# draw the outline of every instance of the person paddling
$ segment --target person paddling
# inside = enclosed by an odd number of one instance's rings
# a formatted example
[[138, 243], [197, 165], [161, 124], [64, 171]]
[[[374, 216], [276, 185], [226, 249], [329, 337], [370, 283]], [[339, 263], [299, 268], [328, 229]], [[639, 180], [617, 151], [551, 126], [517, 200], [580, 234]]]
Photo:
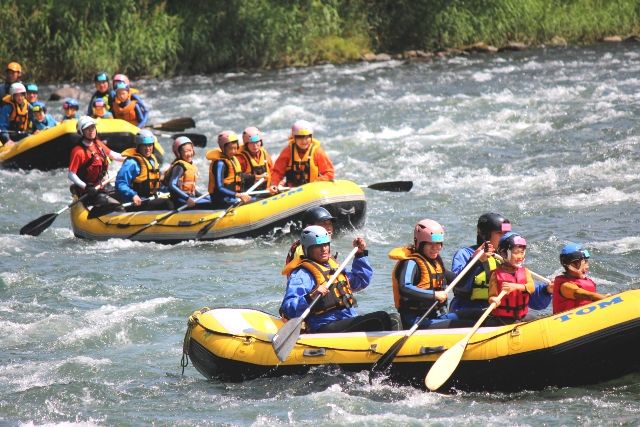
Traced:
[[221, 132], [218, 136], [218, 142], [219, 148], [208, 151], [206, 157], [211, 162], [209, 170], [209, 184], [208, 188], [212, 199], [212, 207], [215, 209], [225, 209], [232, 205], [240, 203], [248, 203], [255, 200], [255, 198], [243, 192], [247, 186], [246, 184], [250, 175], [243, 173], [241, 166], [236, 156], [239, 148], [239, 139], [237, 134], [229, 130]]
[[327, 283], [339, 264], [331, 258], [331, 237], [322, 226], [309, 226], [302, 231], [300, 239], [304, 252], [304, 256], [288, 278], [286, 292], [279, 312], [287, 319], [299, 318], [317, 297], [318, 299], [306, 320], [307, 332], [346, 332], [391, 330], [392, 324], [388, 312], [378, 311], [363, 315], [358, 315], [354, 308], [356, 304], [353, 292], [364, 289], [369, 286], [374, 272], [368, 260], [368, 252], [363, 238], [353, 239], [353, 246], [358, 249], [352, 263], [352, 270], [348, 272], [342, 271], [328, 288]]
[[296, 187], [308, 183], [318, 181], [332, 181], [334, 177], [334, 166], [330, 159], [320, 145], [319, 141], [313, 137], [313, 130], [310, 123], [304, 120], [299, 120], [293, 124], [287, 145], [281, 152], [274, 165], [271, 175], [271, 185], [269, 189], [272, 194], [279, 193], [279, 186], [285, 184], [289, 187]]
[[95, 119], [88, 116], [82, 116], [78, 121], [76, 127], [78, 133], [83, 138], [71, 151], [68, 172], [68, 177], [72, 184], [72, 192], [81, 196], [87, 192], [88, 196], [84, 201], [85, 205], [118, 204], [118, 201], [108, 195], [108, 191], [104, 188], [97, 188], [108, 174], [109, 159], [122, 162], [124, 158], [121, 154], [110, 149], [98, 139]]
[[[154, 154], [154, 144], [158, 141], [150, 130], [141, 130], [135, 137], [136, 147], [125, 150], [122, 154], [127, 157], [119, 171], [116, 178], [116, 189], [118, 197], [121, 201], [133, 203], [128, 210], [132, 211], [149, 210], [174, 210], [171, 200], [164, 198], [155, 198], [161, 186], [160, 164]], [[143, 198], [149, 199], [143, 202]]]
[[554, 279], [553, 298], [553, 312], [554, 314], [569, 310], [606, 298], [609, 295], [603, 295], [597, 292], [597, 288], [596, 284], [592, 279], [588, 278], [590, 253], [580, 245], [575, 243], [569, 243], [562, 248], [560, 255], [560, 262], [565, 269], [564, 273], [558, 276]]

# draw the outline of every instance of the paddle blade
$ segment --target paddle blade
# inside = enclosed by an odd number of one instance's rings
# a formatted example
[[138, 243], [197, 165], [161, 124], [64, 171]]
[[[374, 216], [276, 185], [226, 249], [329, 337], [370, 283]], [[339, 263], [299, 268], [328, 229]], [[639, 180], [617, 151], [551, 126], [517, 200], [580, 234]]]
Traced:
[[393, 181], [389, 182], [376, 183], [366, 186], [368, 188], [380, 191], [399, 192], [408, 192], [412, 189], [413, 185], [413, 181]]
[[429, 371], [425, 379], [425, 384], [429, 390], [434, 391], [440, 388], [451, 376], [457, 367], [461, 359], [466, 347], [468, 341], [464, 340], [461, 340], [442, 354], [436, 361]]
[[281, 362], [284, 362], [294, 347], [300, 335], [302, 323], [304, 319], [301, 316], [290, 320], [272, 337], [272, 345], [276, 355]]
[[122, 205], [118, 203], [119, 204], [111, 203], [113, 204], [108, 204], [95, 206], [91, 209], [87, 217], [89, 219], [93, 219], [113, 212], [117, 210], [120, 210]]
[[183, 131], [186, 129], [195, 127], [195, 122], [192, 118], [188, 117], [183, 117], [169, 120], [163, 123], [158, 124], [150, 126], [154, 129], [164, 130], [168, 131], [179, 132]]
[[376, 374], [377, 373], [386, 371], [404, 344], [408, 339], [410, 335], [408, 334], [397, 341], [384, 353], [372, 367], [369, 373], [369, 382], [371, 383]]
[[20, 230], [20, 235], [26, 235], [37, 236], [41, 234], [45, 230], [54, 222], [58, 215], [55, 213], [50, 214], [46, 214], [32, 221], [24, 226]]
[[195, 146], [200, 147], [206, 147], [207, 143], [207, 139], [206, 135], [198, 133], [178, 133], [180, 134], [175, 134], [170, 137], [175, 140], [177, 138], [181, 136], [185, 136], [189, 138], [193, 143]]

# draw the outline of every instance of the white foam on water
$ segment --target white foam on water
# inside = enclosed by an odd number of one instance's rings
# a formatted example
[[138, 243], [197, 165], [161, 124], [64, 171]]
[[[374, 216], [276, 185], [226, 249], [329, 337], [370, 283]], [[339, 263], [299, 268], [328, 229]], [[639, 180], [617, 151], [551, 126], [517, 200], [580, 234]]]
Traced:
[[599, 189], [592, 193], [577, 193], [567, 194], [558, 201], [557, 202], [563, 206], [571, 208], [577, 207], [584, 208], [602, 205], [609, 205], [613, 203], [632, 202], [636, 202], [640, 201], [640, 192], [636, 192], [630, 193], [619, 190], [613, 187], [604, 187], [606, 188]]
[[485, 72], [477, 72], [473, 73], [471, 77], [473, 81], [481, 82], [485, 82], [489, 81], [493, 79], [493, 74], [490, 72], [483, 71]]
[[[603, 252], [607, 252], [615, 254], [627, 254], [634, 251], [640, 251], [640, 236], [636, 235], [637, 236], [630, 236], [610, 241], [595, 242], [591, 242], [589, 246], [597, 249]], [[640, 230], [635, 230], [635, 232], [639, 232]]]

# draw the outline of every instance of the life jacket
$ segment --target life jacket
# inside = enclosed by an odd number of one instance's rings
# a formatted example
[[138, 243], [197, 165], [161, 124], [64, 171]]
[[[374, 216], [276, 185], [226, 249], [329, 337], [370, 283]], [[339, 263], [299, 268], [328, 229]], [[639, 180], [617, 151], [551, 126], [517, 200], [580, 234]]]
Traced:
[[[420, 271], [420, 278], [416, 286], [418, 288], [438, 291], [443, 289], [444, 281], [444, 268], [442, 259], [438, 256], [434, 263], [408, 247], [399, 247], [391, 250], [388, 255], [391, 259], [400, 261], [411, 260], [415, 261]], [[392, 273], [392, 281], [395, 307], [400, 311], [404, 311], [423, 312], [431, 306], [433, 302], [420, 301], [402, 294], [401, 287], [397, 277], [401, 262], [397, 262]]]
[[[334, 309], [347, 309], [357, 305], [346, 274], [341, 272], [329, 288], [327, 295], [321, 297], [311, 310], [312, 313], [318, 315]], [[314, 278], [316, 285], [315, 289], [328, 281], [340, 265], [333, 258], [329, 258], [328, 267], [305, 258], [300, 260], [299, 267], [308, 271]]]
[[486, 262], [482, 263], [483, 271], [474, 276], [472, 286], [470, 300], [487, 300], [489, 296], [488, 292], [489, 290], [489, 281], [491, 274], [497, 267], [500, 263], [493, 256], [489, 256]]
[[12, 110], [8, 120], [8, 130], [19, 131], [27, 131], [30, 125], [29, 118], [29, 114], [30, 104], [25, 100], [22, 106], [18, 105], [13, 99], [12, 95], [7, 95], [1, 100], [6, 104], [12, 105]]
[[[500, 317], [513, 318], [519, 320], [523, 318], [528, 312], [529, 294], [525, 291], [512, 291], [503, 297], [499, 306], [493, 310], [492, 315]], [[507, 282], [522, 284], [527, 284], [527, 276], [525, 267], [516, 267], [515, 273], [510, 273], [501, 268], [497, 268], [494, 272], [498, 285], [498, 291], [502, 292], [502, 283]]]
[[320, 142], [313, 137], [311, 144], [301, 157], [300, 156], [293, 137], [290, 137], [288, 142], [291, 152], [291, 160], [286, 169], [285, 174], [288, 186], [299, 186], [311, 182], [316, 181], [319, 175], [318, 167], [315, 163], [314, 156], [316, 149], [320, 146]]
[[264, 148], [260, 147], [259, 151], [258, 160], [244, 147], [240, 152], [240, 155], [245, 159], [246, 163], [249, 167], [249, 170], [243, 171], [251, 174], [255, 176], [258, 175], [267, 174], [267, 178], [266, 178], [264, 183], [260, 185], [257, 189], [267, 188], [270, 184], [270, 169], [268, 159], [268, 154]]
[[165, 173], [165, 179], [164, 184], [168, 187], [173, 168], [178, 165], [184, 169], [184, 171], [178, 182], [178, 187], [190, 196], [196, 195], [197, 168], [193, 164], [181, 159], [174, 160], [169, 168]]
[[96, 99], [103, 99], [104, 103], [105, 111], [111, 111], [112, 109], [112, 103], [115, 103], [115, 100], [111, 97], [111, 93], [109, 91], [104, 93], [98, 92], [100, 91], [95, 91], [90, 100], [90, 104], [88, 105], [91, 105], [93, 111], [93, 104]]
[[[85, 146], [81, 141], [76, 145], [80, 146], [89, 156], [89, 159], [80, 165], [76, 174], [81, 180], [90, 185], [96, 185], [102, 182], [103, 178], [107, 175], [109, 164], [109, 158], [104, 150], [100, 141], [96, 139], [91, 145], [90, 147]], [[89, 170], [97, 170], [97, 179], [93, 182], [88, 182], [87, 178]], [[85, 190], [77, 188], [81, 194]], [[92, 151], [91, 147], [95, 148]]]
[[241, 166], [236, 157], [230, 158], [224, 155], [220, 149], [216, 148], [208, 151], [206, 154], [206, 158], [212, 162], [209, 168], [209, 183], [208, 188], [209, 194], [216, 194], [214, 170], [213, 172], [216, 161], [220, 160], [224, 162], [227, 168], [227, 174], [223, 179], [223, 186], [228, 189], [237, 193], [242, 192], [243, 186], [243, 179]]
[[123, 103], [114, 102], [112, 106], [112, 111], [114, 118], [118, 119], [122, 119], [132, 124], [137, 126], [138, 120], [135, 109], [137, 102], [136, 100], [129, 100], [124, 102], [125, 105], [120, 105]]
[[563, 283], [569, 282], [574, 283], [579, 287], [590, 292], [596, 292], [596, 284], [590, 278], [571, 278], [561, 274], [554, 279], [553, 290], [553, 313], [559, 313], [591, 303], [592, 301], [585, 299], [569, 299], [563, 296], [560, 291]]
[[140, 168], [140, 172], [138, 176], [134, 178], [131, 186], [138, 195], [144, 197], [154, 196], [160, 188], [161, 181], [160, 177], [161, 177], [158, 160], [152, 152], [150, 157], [153, 161], [153, 163], [136, 151], [136, 148], [129, 148], [122, 152], [122, 155], [135, 160], [138, 164]]

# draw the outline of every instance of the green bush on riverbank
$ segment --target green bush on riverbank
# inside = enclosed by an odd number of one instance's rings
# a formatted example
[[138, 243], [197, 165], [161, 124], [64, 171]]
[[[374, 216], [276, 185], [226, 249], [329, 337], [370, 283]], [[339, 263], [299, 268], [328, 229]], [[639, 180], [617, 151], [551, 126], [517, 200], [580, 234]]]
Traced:
[[557, 35], [572, 43], [590, 43], [609, 35], [637, 33], [640, 28], [640, 6], [637, 0], [314, 0], [142, 0], [79, 1], [71, 0], [4, 0], [0, 12], [0, 61], [18, 60], [25, 67], [29, 79], [38, 81], [87, 80], [98, 70], [127, 73], [133, 76], [159, 76], [177, 74], [205, 73], [240, 67], [254, 68], [302, 65], [327, 61], [340, 62], [355, 60], [368, 51], [400, 52], [409, 49], [437, 50], [450, 47], [457, 48], [481, 41], [498, 46], [514, 41], [529, 43], [545, 43]]

